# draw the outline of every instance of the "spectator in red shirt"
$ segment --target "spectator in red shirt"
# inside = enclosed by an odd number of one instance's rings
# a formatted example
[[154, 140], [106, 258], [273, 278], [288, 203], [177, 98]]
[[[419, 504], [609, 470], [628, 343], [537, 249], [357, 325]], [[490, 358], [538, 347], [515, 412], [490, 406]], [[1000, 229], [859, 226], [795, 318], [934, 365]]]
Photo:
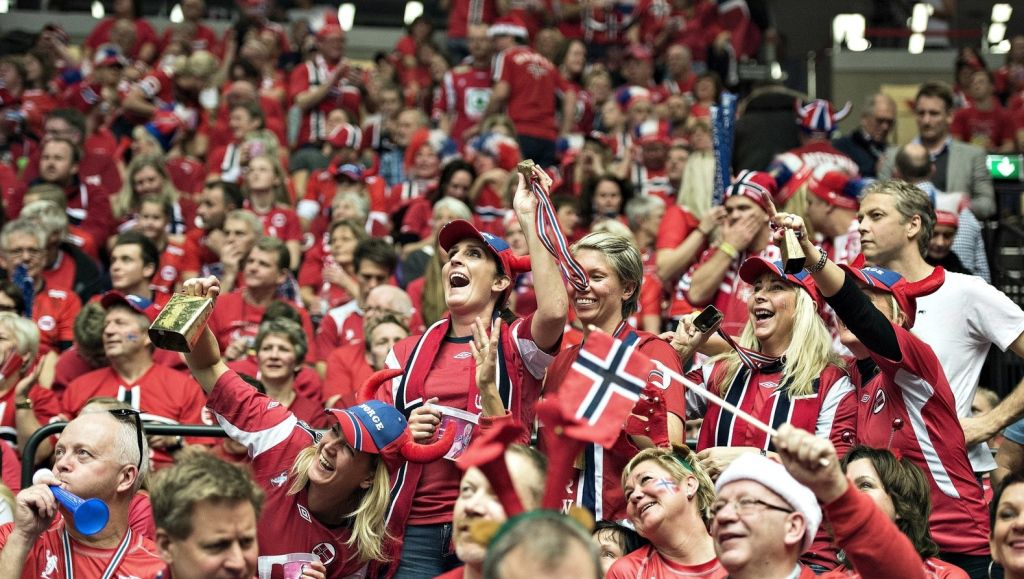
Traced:
[[158, 55], [157, 46], [158, 40], [156, 32], [152, 26], [142, 15], [142, 0], [116, 0], [113, 4], [114, 14], [96, 25], [85, 41], [85, 60], [89, 60], [99, 46], [113, 41], [112, 32], [119, 21], [126, 21], [134, 27], [134, 50], [128, 55], [132, 58], [140, 60], [146, 63], [153, 63]]
[[[196, 211], [198, 227], [189, 229], [185, 239], [185, 260], [183, 264], [182, 279], [189, 279], [197, 276], [209, 266], [215, 266], [221, 259], [221, 251], [226, 239], [224, 228], [227, 214], [241, 208], [245, 200], [237, 184], [213, 180], [204, 185]], [[233, 278], [229, 284], [235, 284]]]
[[[0, 444], [10, 445], [21, 454], [25, 448], [25, 444], [32, 434], [60, 413], [60, 405], [52, 391], [38, 383], [39, 370], [36, 365], [39, 345], [39, 333], [34, 323], [14, 312], [2, 311], [0, 315], [0, 373], [3, 377], [0, 381]], [[37, 448], [33, 465], [48, 458], [52, 451], [52, 439], [46, 438]]]
[[174, 184], [168, 172], [167, 161], [163, 155], [137, 155], [129, 165], [126, 173], [127, 179], [120, 192], [111, 199], [112, 212], [119, 232], [134, 229], [138, 224], [138, 212], [143, 200], [155, 200], [161, 203], [166, 202], [171, 204], [173, 213], [169, 223], [170, 233], [177, 234], [184, 234], [188, 226], [195, 220], [195, 205], [193, 201], [184, 199]]
[[492, 48], [485, 24], [471, 24], [468, 29], [468, 37], [469, 57], [458, 64], [445, 74], [436, 92], [432, 115], [439, 129], [451, 135], [460, 148], [468, 139], [483, 117], [491, 92], [491, 57]]
[[40, 166], [40, 181], [61, 186], [67, 197], [67, 212], [70, 223], [81, 226], [84, 231], [90, 235], [95, 243], [99, 244], [105, 240], [113, 228], [113, 218], [110, 205], [110, 196], [113, 190], [97, 182], [88, 181], [79, 173], [81, 156], [81, 151], [69, 139], [53, 138], [46, 141], [42, 147]]
[[962, 141], [979, 146], [987, 151], [1007, 153], [1013, 151], [1015, 146], [1012, 120], [995, 96], [991, 72], [980, 68], [971, 74], [968, 92], [972, 98], [970, 104], [955, 113], [950, 131], [954, 137]]
[[157, 273], [151, 280], [152, 290], [166, 294], [173, 293], [182, 280], [181, 276], [186, 258], [184, 245], [184, 237], [179, 235], [169, 235], [168, 229], [173, 217], [173, 204], [155, 199], [143, 200], [140, 206], [137, 230], [156, 246], [160, 256]]
[[45, 263], [46, 234], [35, 222], [19, 219], [6, 224], [0, 234], [0, 259], [9, 279], [15, 280], [16, 284], [24, 283], [32, 287], [31, 317], [38, 325], [41, 336], [41, 351], [43, 355], [55, 352], [51, 359], [44, 360], [44, 364], [52, 370], [57, 354], [71, 346], [72, 338], [72, 327], [74, 319], [81, 307], [81, 303], [76, 295], [65, 290], [47, 288], [42, 273]]
[[[20, 217], [35, 222], [47, 235], [45, 266], [42, 276], [49, 288], [74, 292], [84, 302], [106, 289], [107, 280], [101, 271], [95, 258], [82, 250], [88, 247], [93, 254], [97, 251], [94, 245], [83, 242], [92, 238], [68, 226], [67, 215], [60, 204], [65, 201], [63, 192], [58, 189], [44, 195], [36, 194], [37, 188], [52, 187], [48, 185], [38, 185], [32, 187], [26, 195], [26, 202], [35, 197], [40, 200], [28, 202], [22, 210]], [[46, 197], [54, 201], [47, 200], [40, 197]], [[80, 249], [79, 243], [84, 244]]]
[[355, 404], [358, 398], [358, 390], [372, 373], [384, 369], [386, 358], [395, 344], [410, 335], [407, 324], [400, 318], [392, 314], [384, 314], [378, 317], [368, 317], [363, 320], [366, 339], [362, 342], [342, 345], [330, 352], [327, 358], [324, 388], [325, 407], [339, 407], [349, 404]]
[[297, 270], [301, 261], [302, 231], [299, 217], [291, 207], [284, 170], [277, 159], [268, 155], [258, 155], [249, 160], [243, 188], [247, 198], [245, 208], [257, 215], [262, 222], [265, 234], [281, 239], [286, 245], [289, 255], [289, 269]]
[[365, 81], [363, 72], [349, 63], [345, 57], [346, 32], [335, 22], [327, 22], [317, 33], [317, 52], [315, 57], [292, 70], [289, 85], [289, 95], [291, 102], [302, 111], [297, 142], [298, 146], [318, 145], [327, 137], [326, 116], [333, 108], [344, 108], [354, 120], [360, 118], [362, 99], [361, 91]]
[[169, 299], [169, 294], [155, 291], [151, 287], [151, 280], [157, 270], [159, 262], [159, 252], [155, 244], [139, 231], [128, 231], [117, 236], [111, 249], [109, 271], [113, 289], [125, 295], [134, 295], [162, 305]]
[[221, 47], [214, 30], [202, 23], [206, 9], [205, 0], [181, 0], [180, 5], [183, 22], [168, 27], [162, 36], [160, 42], [161, 50], [166, 49], [175, 35], [183, 36], [188, 42], [189, 52], [204, 50], [220, 55], [222, 54]]
[[[496, 54], [493, 71], [495, 83], [485, 115], [506, 111], [513, 123], [523, 157], [532, 159], [543, 168], [556, 165], [556, 152], [555, 141], [560, 134], [565, 135], [570, 133], [575, 116], [576, 96], [551, 62], [524, 44], [528, 37], [526, 26], [512, 18], [499, 20], [489, 30]], [[560, 96], [562, 100], [560, 120], [556, 115], [556, 100]]]

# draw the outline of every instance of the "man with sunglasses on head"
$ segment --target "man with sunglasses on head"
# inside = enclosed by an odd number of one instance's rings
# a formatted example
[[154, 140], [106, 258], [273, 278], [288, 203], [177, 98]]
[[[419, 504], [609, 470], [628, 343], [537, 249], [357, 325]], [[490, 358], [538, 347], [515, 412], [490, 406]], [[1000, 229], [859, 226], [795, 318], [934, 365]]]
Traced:
[[837, 149], [851, 158], [859, 167], [861, 177], [876, 177], [879, 162], [884, 156], [888, 143], [889, 134], [894, 126], [897, 110], [895, 101], [889, 96], [881, 93], [877, 93], [868, 97], [862, 110], [859, 129], [847, 135], [834, 139], [831, 144]]
[[[102, 577], [152, 577], [164, 567], [151, 540], [131, 530], [128, 519], [130, 506], [148, 471], [148, 448], [138, 429], [140, 425], [136, 412], [120, 410], [87, 412], [68, 423], [55, 447], [55, 463], [52, 473], [44, 471], [36, 477], [38, 483], [20, 491], [16, 497], [14, 522], [0, 527], [0, 579], [12, 579], [20, 577], [75, 577], [88, 579]], [[95, 534], [85, 535], [75, 528], [73, 514], [57, 501], [47, 485], [57, 485], [85, 499], [96, 498], [105, 502], [109, 509], [109, 519], [105, 527]], [[62, 520], [52, 524], [58, 511]]]

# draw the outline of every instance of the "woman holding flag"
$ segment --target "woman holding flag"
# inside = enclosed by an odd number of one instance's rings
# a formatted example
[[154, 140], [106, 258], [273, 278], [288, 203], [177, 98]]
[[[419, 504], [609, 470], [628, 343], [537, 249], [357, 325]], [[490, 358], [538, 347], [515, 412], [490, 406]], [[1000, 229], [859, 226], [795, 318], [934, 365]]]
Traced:
[[[484, 409], [475, 379], [475, 364], [471, 349], [474, 327], [484, 326], [503, 313], [516, 275], [532, 268], [537, 296], [537, 312], [507, 324], [493, 325], [499, 332], [496, 380], [505, 416], [480, 416], [478, 428], [488, 428], [495, 419], [517, 420], [526, 426], [532, 424], [542, 378], [560, 344], [568, 307], [565, 287], [555, 260], [538, 236], [538, 211], [543, 209], [538, 189], [546, 190], [551, 178], [535, 168], [529, 183], [522, 175], [512, 203], [528, 243], [529, 259], [516, 256], [504, 240], [479, 231], [468, 222], [457, 219], [440, 230], [437, 243], [450, 257], [441, 272], [449, 315], [430, 326], [422, 336], [413, 336], [396, 344], [386, 363], [389, 367], [404, 369], [404, 373], [375, 394], [379, 398], [392, 403], [408, 417], [415, 440], [427, 442], [435, 437], [449, 407], [478, 416]], [[425, 465], [407, 464], [395, 474], [387, 531], [400, 542], [400, 553], [389, 553], [395, 563], [388, 576], [415, 578], [434, 577], [460, 564], [451, 549], [452, 513], [461, 475], [453, 461], [443, 460]]]
[[[775, 429], [786, 422], [832, 441], [841, 452], [849, 447], [855, 427], [855, 401], [851, 396], [853, 386], [841, 360], [832, 352], [830, 335], [818, 312], [818, 290], [806, 271], [795, 275], [784, 273], [780, 262], [772, 262], [760, 257], [751, 257], [742, 264], [739, 273], [742, 280], [753, 287], [747, 306], [748, 318], [738, 344], [724, 332], [718, 332], [734, 349], [712, 359], [703, 367], [691, 372], [687, 377]], [[687, 390], [687, 419], [703, 418], [697, 446], [702, 464], [714, 479], [740, 454], [748, 452], [767, 453], [774, 450], [771, 440], [765, 433], [692, 392]], [[692, 315], [682, 319], [671, 343], [685, 361], [711, 333], [702, 334], [694, 327]]]
[[[584, 329], [584, 343], [594, 329], [613, 336], [676, 372], [682, 372], [680, 360], [669, 344], [656, 335], [636, 330], [625, 320], [637, 310], [644, 269], [639, 251], [632, 239], [605, 232], [588, 234], [570, 248], [571, 254], [587, 274], [589, 285], [585, 291], [570, 289], [571, 303]], [[576, 481], [566, 489], [565, 505], [576, 504], [590, 510], [598, 520], [621, 520], [627, 517], [627, 502], [620, 484], [620, 473], [632, 457], [645, 447], [682, 443], [685, 406], [681, 387], [663, 389], [664, 378], [659, 372], [648, 377], [648, 386], [644, 393], [649, 403], [659, 398], [664, 401], [656, 417], [635, 433], [628, 428], [620, 434], [613, 447], [606, 449], [592, 443], [585, 446]], [[545, 396], [557, 395], [581, 349], [582, 343], [561, 351], [549, 368], [544, 388]], [[551, 429], [540, 428], [540, 449], [547, 455], [552, 445], [564, 444]], [[621, 424], [608, 424], [613, 428], [621, 430]]]

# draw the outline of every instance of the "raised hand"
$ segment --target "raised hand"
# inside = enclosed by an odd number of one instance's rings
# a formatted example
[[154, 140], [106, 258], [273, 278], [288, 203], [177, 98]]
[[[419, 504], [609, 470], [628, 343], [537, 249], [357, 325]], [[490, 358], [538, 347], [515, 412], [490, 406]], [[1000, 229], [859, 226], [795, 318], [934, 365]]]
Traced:
[[797, 481], [811, 489], [820, 501], [827, 504], [845, 493], [849, 484], [839, 465], [839, 461], [834, 447], [830, 441], [786, 423], [779, 427], [773, 441], [781, 462]]
[[662, 333], [659, 337], [668, 342], [677, 352], [682, 360], [688, 359], [714, 332], [714, 330], [705, 334], [700, 332], [692, 322], [697, 317], [698, 313], [693, 313], [682, 317], [679, 322], [675, 331]]
[[214, 276], [188, 279], [182, 285], [182, 291], [185, 295], [211, 298], [216, 299], [219, 295], [221, 290], [219, 279]]
[[470, 345], [476, 364], [476, 382], [481, 398], [482, 408], [484, 416], [501, 416], [506, 413], [497, 390], [496, 381], [496, 369], [498, 346], [498, 342], [500, 338], [501, 318], [496, 318], [492, 323], [490, 335], [486, 332], [486, 327], [478, 316], [472, 326], [473, 340]]
[[435, 435], [438, 426], [440, 422], [440, 412], [431, 406], [440, 400], [435, 397], [429, 399], [422, 405], [412, 411], [408, 420], [409, 429], [413, 437], [413, 440], [419, 443], [429, 443]]

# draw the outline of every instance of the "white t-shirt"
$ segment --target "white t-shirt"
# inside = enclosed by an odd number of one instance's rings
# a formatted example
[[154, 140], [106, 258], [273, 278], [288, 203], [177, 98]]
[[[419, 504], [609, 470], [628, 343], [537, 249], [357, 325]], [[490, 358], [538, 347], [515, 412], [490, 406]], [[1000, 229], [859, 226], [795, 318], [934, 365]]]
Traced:
[[[913, 333], [932, 347], [944, 370], [954, 395], [958, 416], [963, 417], [970, 416], [972, 403], [980, 374], [991, 343], [1005, 351], [1024, 331], [1024, 311], [1004, 294], [977, 276], [946, 272], [944, 284], [933, 294], [917, 299], [917, 312]], [[982, 443], [969, 448], [969, 455], [975, 472], [985, 472], [996, 469], [988, 444]]]

